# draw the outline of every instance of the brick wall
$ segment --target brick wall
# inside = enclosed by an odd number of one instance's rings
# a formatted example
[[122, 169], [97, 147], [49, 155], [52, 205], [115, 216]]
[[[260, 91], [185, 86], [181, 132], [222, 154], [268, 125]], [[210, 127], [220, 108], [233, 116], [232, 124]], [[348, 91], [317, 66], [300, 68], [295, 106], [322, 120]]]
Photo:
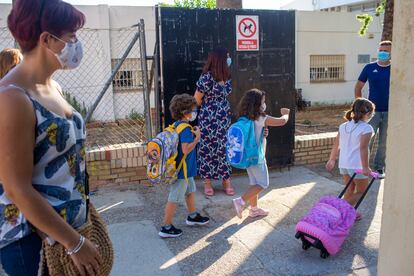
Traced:
[[[130, 144], [113, 145], [99, 150], [89, 150], [87, 154], [87, 164], [90, 181], [91, 190], [95, 190], [100, 186], [112, 185], [131, 184], [131, 183], [140, 184], [148, 183], [146, 176], [146, 165], [147, 161], [146, 154], [146, 146], [139, 143], [132, 143]], [[308, 165], [323, 164], [328, 160], [332, 146], [336, 136], [336, 132], [319, 134], [296, 136], [294, 154], [295, 165]], [[373, 153], [377, 147], [377, 141], [374, 142]], [[371, 157], [375, 156], [372, 153]]]
[[103, 149], [87, 151], [87, 166], [89, 175], [91, 190], [95, 190], [98, 186], [107, 185], [117, 185], [125, 183], [134, 183], [139, 184], [147, 182], [146, 177], [146, 146], [139, 143], [133, 143], [129, 144], [112, 145]]
[[[88, 162], [88, 170], [90, 177], [90, 181], [91, 189], [95, 189], [99, 186], [106, 185], [117, 185], [129, 183], [135, 183], [137, 184], [146, 183], [146, 147], [138, 143], [136, 144], [131, 144], [113, 145], [102, 150], [94, 150], [88, 151], [87, 158]], [[295, 158], [295, 165], [303, 165], [324, 163], [328, 159], [330, 151], [337, 133], [324, 133], [324, 134], [296, 136], [295, 141], [295, 148], [294, 152]]]
[[[146, 179], [146, 146], [138, 143], [114, 145], [108, 147], [103, 150], [92, 150], [88, 151], [87, 158], [88, 170], [90, 177], [90, 185], [92, 190], [103, 185], [117, 185], [131, 183], [141, 184], [149, 182]], [[337, 134], [336, 132], [318, 134], [296, 136], [294, 154], [295, 165], [308, 165], [323, 164], [328, 160], [333, 143]], [[376, 142], [373, 149], [376, 150]]]
[[328, 159], [337, 134], [336, 132], [327, 133], [310, 135], [295, 136], [295, 146], [294, 155], [295, 165], [305, 165], [318, 164], [325, 163]]
[[[327, 133], [318, 134], [310, 135], [295, 136], [295, 146], [294, 155], [295, 165], [311, 165], [322, 164], [328, 161], [332, 147], [336, 138], [337, 132], [331, 132]], [[370, 164], [372, 164], [378, 144], [378, 139], [375, 139], [372, 150], [373, 154], [371, 156]]]

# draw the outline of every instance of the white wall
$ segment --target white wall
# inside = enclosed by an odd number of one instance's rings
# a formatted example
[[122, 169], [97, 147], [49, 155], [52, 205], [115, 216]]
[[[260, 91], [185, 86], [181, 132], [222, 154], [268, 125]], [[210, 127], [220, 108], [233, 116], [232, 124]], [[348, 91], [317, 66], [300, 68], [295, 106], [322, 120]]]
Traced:
[[[64, 90], [71, 93], [79, 101], [87, 106], [91, 106], [98, 96], [112, 72], [111, 59], [120, 58], [138, 29], [131, 29], [130, 26], [137, 24], [142, 17], [145, 23], [147, 55], [153, 55], [155, 43], [155, 7], [124, 7], [101, 5], [89, 6], [85, 5], [75, 6], [84, 13], [87, 19], [84, 28], [78, 32], [79, 39], [84, 43], [84, 58], [80, 67], [72, 71], [58, 71], [54, 77], [60, 83]], [[132, 93], [113, 93], [112, 83], [94, 113], [93, 120], [110, 121], [128, 116], [132, 110], [142, 113], [144, 112], [144, 102], [142, 90], [138, 90]], [[7, 29], [7, 17], [12, 6], [8, 4], [0, 4], [0, 49], [14, 46], [14, 41]], [[139, 40], [132, 50], [128, 58], [140, 58]], [[151, 97], [151, 106], [154, 106], [153, 93]]]
[[308, 11], [319, 10], [328, 8], [335, 7], [350, 5], [362, 3], [368, 3], [374, 1], [372, 0], [296, 0], [286, 5], [282, 6], [282, 9], [291, 9], [300, 10], [304, 11], [304, 10]]
[[288, 10], [295, 10], [310, 11], [314, 10], [313, 0], [296, 0], [294, 1], [281, 7], [281, 9]]
[[[344, 103], [353, 100], [353, 88], [358, 76], [364, 65], [357, 63], [358, 54], [369, 54], [375, 58], [381, 31], [381, 27], [376, 19], [370, 27], [370, 32], [374, 34], [374, 39], [361, 38], [357, 33], [361, 25], [355, 18], [355, 14], [351, 13], [310, 12], [298, 11], [296, 18], [296, 88], [302, 88], [304, 98], [313, 102], [326, 103]], [[57, 72], [56, 77], [65, 89], [73, 94], [88, 106], [95, 100], [111, 73], [111, 58], [119, 58], [133, 35], [131, 29], [127, 32], [117, 31], [109, 31], [109, 29], [116, 30], [131, 26], [139, 22], [140, 17], [145, 19], [147, 56], [153, 54], [155, 42], [155, 20], [153, 7], [124, 7], [101, 5], [97, 6], [76, 6], [86, 14], [87, 21], [85, 28], [79, 35], [91, 49], [85, 49], [85, 59], [79, 69], [71, 72]], [[143, 92], [127, 93], [113, 93], [112, 84], [106, 95], [96, 111], [93, 119], [108, 121], [124, 117], [133, 110], [143, 113]], [[345, 82], [339, 83], [331, 83], [311, 84], [309, 75], [310, 55], [328, 55], [330, 54], [341, 54], [346, 56]], [[0, 4], [0, 28], [6, 25], [6, 18], [11, 5]], [[5, 38], [0, 41], [0, 47], [13, 46], [13, 41], [7, 33], [0, 32]], [[135, 46], [131, 53], [130, 57], [139, 57], [139, 48]], [[153, 93], [151, 97], [151, 106], [154, 106]]]
[[[355, 14], [351, 13], [317, 12], [297, 11], [296, 15], [296, 30], [297, 34], [296, 49], [296, 88], [302, 88], [304, 98], [313, 102], [324, 103], [344, 103], [352, 101], [354, 93], [354, 85], [364, 64], [358, 64], [358, 54], [370, 54], [371, 58], [376, 57], [376, 53], [380, 39], [381, 31], [379, 25], [373, 23], [370, 28], [370, 33], [374, 33], [374, 39], [369, 39], [366, 37], [361, 38], [358, 33], [360, 26], [359, 22], [355, 19]], [[345, 55], [345, 82], [325, 83], [310, 83], [310, 55], [331, 55]], [[367, 91], [367, 84], [364, 91]]]
[[[146, 44], [147, 55], [151, 57], [154, 53], [156, 36], [155, 25], [155, 7], [119, 6], [110, 6], [109, 12], [109, 16], [112, 28], [116, 29], [137, 24], [141, 18], [144, 19], [145, 28]], [[122, 118], [128, 115], [133, 108], [135, 112], [144, 113], [144, 96], [142, 92], [137, 92], [133, 93], [114, 93], [115, 107], [115, 113], [117, 118]], [[125, 33], [123, 38], [119, 38], [120, 33], [112, 32], [111, 37], [111, 41], [114, 42], [120, 39], [123, 40], [128, 41], [132, 40], [132, 36], [125, 38]], [[120, 58], [123, 53], [119, 51], [120, 47], [112, 47], [111, 54], [113, 58]], [[140, 58], [138, 43], [131, 51], [130, 57]], [[153, 90], [150, 97], [151, 107], [155, 106]], [[139, 104], [130, 104], [132, 103], [141, 103]], [[150, 66], [150, 62], [147, 64]]]
[[317, 0], [317, 4], [316, 8], [319, 9], [323, 9], [327, 8], [336, 7], [340, 6], [357, 4], [362, 3], [372, 2], [374, 0]]

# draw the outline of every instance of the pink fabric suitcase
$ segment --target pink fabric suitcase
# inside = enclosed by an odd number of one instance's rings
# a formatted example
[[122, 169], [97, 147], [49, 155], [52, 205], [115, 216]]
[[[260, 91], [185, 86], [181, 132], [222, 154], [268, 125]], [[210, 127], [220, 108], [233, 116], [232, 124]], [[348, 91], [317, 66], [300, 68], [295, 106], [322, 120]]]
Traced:
[[330, 255], [335, 255], [340, 251], [341, 247], [354, 223], [356, 218], [356, 210], [362, 202], [368, 191], [379, 174], [373, 173], [372, 178], [367, 188], [358, 202], [355, 207], [351, 206], [348, 202], [342, 199], [343, 196], [357, 174], [352, 176], [349, 182], [338, 197], [330, 196], [326, 196], [320, 199], [320, 201], [313, 206], [306, 216], [304, 216], [296, 226], [296, 238], [302, 240], [302, 247], [305, 251], [311, 247], [314, 247], [320, 250], [320, 256], [325, 259]]

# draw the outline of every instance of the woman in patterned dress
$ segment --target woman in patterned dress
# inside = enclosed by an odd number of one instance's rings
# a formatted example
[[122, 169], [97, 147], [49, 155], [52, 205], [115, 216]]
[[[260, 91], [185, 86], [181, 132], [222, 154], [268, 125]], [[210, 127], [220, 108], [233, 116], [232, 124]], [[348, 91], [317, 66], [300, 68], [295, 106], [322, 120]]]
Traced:
[[0, 81], [0, 109], [3, 113], [0, 117], [0, 205], [0, 252], [3, 269], [11, 276], [38, 275], [42, 240], [40, 236], [47, 236], [49, 242], [57, 242], [66, 248], [79, 271], [80, 275], [95, 275], [99, 268], [101, 261], [97, 247], [90, 241], [82, 237], [76, 230], [86, 222], [85, 167], [85, 124], [81, 116], [62, 98], [60, 85], [51, 78], [55, 71], [62, 69], [73, 69], [80, 63], [82, 56], [82, 47], [76, 36], [76, 31], [84, 26], [85, 18], [81, 12], [68, 3], [58, 0], [16, 0], [8, 19], [9, 29], [21, 48], [25, 59]]
[[199, 174], [204, 181], [204, 192], [206, 196], [214, 196], [214, 191], [212, 185], [212, 180], [222, 180], [223, 189], [227, 195], [234, 196], [234, 191], [230, 181], [231, 168], [226, 158], [226, 133], [231, 124], [230, 111], [230, 106], [228, 97], [232, 90], [230, 67], [231, 63], [231, 59], [226, 49], [219, 48], [209, 53], [208, 60], [196, 85], [197, 89], [195, 93], [195, 97], [200, 108], [199, 118], [199, 125], [201, 132], [201, 137], [198, 154], [198, 164]]

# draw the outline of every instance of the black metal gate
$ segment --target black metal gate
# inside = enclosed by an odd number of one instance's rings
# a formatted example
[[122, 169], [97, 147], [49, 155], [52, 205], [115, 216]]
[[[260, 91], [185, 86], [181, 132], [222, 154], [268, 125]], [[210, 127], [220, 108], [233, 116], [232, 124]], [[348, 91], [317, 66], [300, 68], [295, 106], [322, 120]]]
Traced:
[[[236, 113], [237, 104], [245, 91], [251, 88], [258, 88], [266, 91], [267, 114], [280, 117], [280, 107], [290, 107], [292, 111], [291, 119], [287, 126], [276, 128], [271, 128], [268, 140], [267, 156], [268, 164], [274, 166], [285, 166], [293, 163], [295, 90], [295, 13], [290, 11], [240, 10], [218, 10], [167, 8], [160, 8], [159, 17], [157, 26], [160, 27], [161, 63], [162, 73], [161, 99], [164, 107], [164, 123], [168, 125], [172, 120], [168, 108], [170, 101], [175, 94], [188, 93], [192, 95], [195, 91], [195, 85], [201, 73], [202, 68], [207, 58], [208, 52], [219, 46], [227, 48], [233, 60], [232, 69], [233, 92], [230, 98], [233, 112]], [[236, 15], [250, 15], [259, 17], [259, 51], [252, 51], [244, 52], [236, 51]]]

